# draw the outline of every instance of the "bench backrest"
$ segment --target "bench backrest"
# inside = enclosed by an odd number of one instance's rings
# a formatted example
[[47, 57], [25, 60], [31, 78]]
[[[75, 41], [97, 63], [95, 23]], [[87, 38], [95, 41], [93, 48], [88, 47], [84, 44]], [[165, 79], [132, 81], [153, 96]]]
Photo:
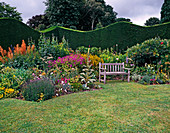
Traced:
[[106, 70], [106, 72], [123, 72], [124, 70], [124, 62], [122, 63], [103, 63], [99, 62], [99, 71], [101, 67], [102, 68], [105, 68]]

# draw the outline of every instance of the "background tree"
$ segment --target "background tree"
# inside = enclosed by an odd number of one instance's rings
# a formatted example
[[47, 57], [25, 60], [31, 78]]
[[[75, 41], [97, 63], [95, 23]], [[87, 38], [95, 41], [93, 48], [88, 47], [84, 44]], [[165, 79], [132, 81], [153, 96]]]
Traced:
[[157, 24], [161, 23], [160, 22], [160, 20], [159, 19], [155, 17], [152, 17], [147, 20], [146, 21], [145, 25], [147, 26], [151, 26]]
[[79, 23], [80, 12], [79, 10], [80, 4], [78, 0], [46, 0], [48, 1], [44, 2], [47, 7], [45, 11], [48, 17], [49, 21], [51, 24], [52, 25], [63, 24], [64, 27], [77, 26]]
[[100, 22], [103, 26], [106, 26], [110, 24], [115, 22], [116, 17], [117, 13], [113, 11], [113, 9], [111, 6], [107, 5], [106, 5], [104, 0], [47, 0], [45, 3], [46, 7], [47, 5], [46, 11], [45, 11], [49, 19], [51, 25], [57, 25], [59, 24], [65, 27], [76, 27], [76, 29], [81, 30], [91, 30], [95, 29], [96, 25]]
[[128, 18], [118, 18], [117, 17], [116, 22], [125, 21], [130, 22], [132, 21]]
[[97, 24], [100, 24], [102, 26], [106, 26], [110, 24], [115, 22], [116, 17], [117, 13], [112, 10], [114, 9], [110, 6], [108, 5], [106, 5], [104, 0], [86, 0], [86, 2], [82, 8], [81, 12], [80, 25], [82, 27], [78, 27], [82, 30], [94, 30], [92, 29], [96, 28]]
[[170, 22], [170, 0], [164, 0], [164, 2], [161, 9], [161, 23]]
[[49, 20], [47, 16], [48, 15], [42, 14], [44, 15], [36, 15], [29, 19], [26, 23], [26, 24], [32, 28], [36, 29], [41, 30], [48, 28], [49, 24], [50, 26]]
[[22, 21], [21, 13], [19, 13], [16, 9], [16, 7], [12, 7], [8, 4], [7, 4], [4, 2], [0, 2], [0, 17], [5, 17], [14, 18], [20, 21]]

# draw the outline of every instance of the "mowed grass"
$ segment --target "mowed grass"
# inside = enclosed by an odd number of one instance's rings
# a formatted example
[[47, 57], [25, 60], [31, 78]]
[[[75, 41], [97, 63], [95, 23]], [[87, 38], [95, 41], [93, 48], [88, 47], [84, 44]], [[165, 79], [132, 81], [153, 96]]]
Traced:
[[15, 99], [6, 99], [0, 100], [0, 132], [90, 132], [94, 133], [101, 132], [170, 132], [169, 126], [170, 120], [169, 104], [170, 102], [170, 85], [163, 85], [147, 86], [132, 82], [130, 83], [118, 81], [111, 81], [105, 85], [101, 84], [104, 88], [101, 90], [91, 91], [76, 93], [55, 98], [40, 103], [24, 101]]

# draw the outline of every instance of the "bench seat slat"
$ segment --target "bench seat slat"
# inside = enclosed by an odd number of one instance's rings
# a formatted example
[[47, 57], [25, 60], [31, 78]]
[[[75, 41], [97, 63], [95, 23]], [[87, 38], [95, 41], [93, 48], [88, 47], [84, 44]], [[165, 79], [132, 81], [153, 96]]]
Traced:
[[[107, 72], [106, 71], [106, 75], [116, 75], [123, 74], [127, 75], [129, 73], [123, 72]], [[99, 73], [102, 75], [104, 75], [105, 73], [104, 72]]]

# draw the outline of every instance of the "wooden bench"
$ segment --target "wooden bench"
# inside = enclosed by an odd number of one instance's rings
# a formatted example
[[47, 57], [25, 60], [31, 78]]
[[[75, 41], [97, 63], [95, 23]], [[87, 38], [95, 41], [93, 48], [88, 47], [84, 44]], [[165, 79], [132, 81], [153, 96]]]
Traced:
[[[99, 66], [99, 82], [104, 81], [104, 85], [106, 82], [106, 75], [122, 75], [122, 80], [124, 79], [124, 75], [128, 75], [128, 83], [130, 80], [130, 70], [131, 70], [130, 68], [126, 68], [124, 67], [124, 63], [101, 63], [100, 61]], [[104, 80], [101, 79], [101, 75], [105, 76], [104, 77]], [[129, 71], [127, 72], [123, 71], [126, 69]]]

